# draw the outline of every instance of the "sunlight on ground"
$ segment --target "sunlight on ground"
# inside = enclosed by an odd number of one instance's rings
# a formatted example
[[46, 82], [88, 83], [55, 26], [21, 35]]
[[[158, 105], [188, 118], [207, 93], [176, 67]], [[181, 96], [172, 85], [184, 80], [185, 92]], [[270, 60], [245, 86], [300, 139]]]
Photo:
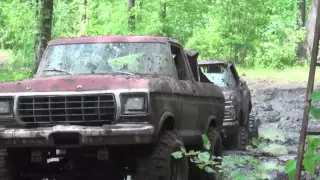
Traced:
[[273, 128], [261, 127], [259, 129], [259, 138], [268, 139], [272, 141], [276, 141], [277, 140], [283, 142], [285, 142], [285, 138], [283, 134], [278, 130]]
[[[308, 80], [309, 72], [309, 68], [310, 67], [306, 66], [304, 67], [300, 67], [288, 68], [283, 70], [263, 69], [246, 69], [239, 67], [237, 67], [239, 74], [242, 78], [246, 80], [263, 79], [275, 80], [281, 82], [301, 82], [306, 81]], [[320, 79], [320, 70], [316, 71], [315, 81], [319, 81]]]
[[261, 150], [266, 153], [277, 156], [281, 155], [285, 155], [289, 153], [288, 152], [287, 148], [283, 145], [278, 144], [274, 143], [268, 145], [267, 146], [262, 148]]
[[9, 52], [8, 51], [0, 50], [0, 63], [3, 63], [8, 61], [9, 57]]

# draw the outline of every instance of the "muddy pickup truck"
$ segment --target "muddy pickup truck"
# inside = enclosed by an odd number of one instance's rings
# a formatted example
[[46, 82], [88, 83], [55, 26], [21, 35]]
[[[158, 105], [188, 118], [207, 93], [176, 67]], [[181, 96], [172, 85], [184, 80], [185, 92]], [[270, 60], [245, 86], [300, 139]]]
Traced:
[[251, 139], [258, 136], [258, 130], [257, 125], [253, 118], [250, 118], [250, 115], [252, 107], [251, 95], [250, 90], [244, 80], [241, 80], [234, 64], [232, 61], [199, 61], [198, 64], [200, 69], [207, 78], [213, 83], [219, 86], [222, 90], [225, 96], [225, 116], [223, 125], [224, 127], [224, 131], [226, 136], [225, 145], [231, 148], [237, 148], [241, 150], [245, 150]]
[[188, 180], [189, 162], [186, 158], [175, 160], [171, 154], [182, 147], [191, 148], [201, 148], [201, 134], [205, 133], [209, 136], [212, 146], [212, 153], [217, 156], [222, 156], [221, 136], [225, 101], [223, 93], [218, 86], [208, 83], [198, 81], [199, 72], [193, 70], [198, 68], [196, 63], [191, 64], [182, 46], [176, 41], [166, 37], [144, 36], [99, 36], [93, 37], [66, 38], [50, 41], [46, 49], [34, 78], [17, 82], [0, 83], [0, 142], [1, 148], [0, 157], [0, 179], [16, 180], [21, 179], [40, 179], [44, 178], [55, 179], [103, 179], [122, 180], [129, 174], [134, 180], [176, 180], [180, 179]]

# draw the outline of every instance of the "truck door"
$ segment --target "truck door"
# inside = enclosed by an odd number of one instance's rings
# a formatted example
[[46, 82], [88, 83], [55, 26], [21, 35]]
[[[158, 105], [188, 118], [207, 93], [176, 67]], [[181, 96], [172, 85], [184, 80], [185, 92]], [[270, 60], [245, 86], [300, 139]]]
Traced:
[[[242, 85], [240, 79], [240, 78], [234, 66], [235, 65], [230, 65], [230, 70], [235, 80], [237, 92], [239, 97], [239, 107], [242, 107], [242, 111], [245, 113], [246, 112], [248, 112], [248, 108], [249, 106], [247, 101], [246, 103], [246, 93], [245, 89]], [[246, 120], [247, 116], [247, 114], [243, 114], [244, 116], [244, 120]], [[243, 122], [245, 123], [247, 122]]]
[[195, 98], [197, 97], [196, 91], [196, 87], [194, 86], [195, 82], [189, 68], [185, 53], [184, 52], [180, 45], [174, 43], [170, 43], [171, 46], [171, 50], [176, 68], [178, 76], [178, 81], [180, 88], [180, 92], [177, 92], [176, 95], [179, 96], [181, 107], [181, 114], [180, 119], [176, 121], [178, 128], [179, 135], [181, 136], [185, 143], [192, 142], [197, 135], [196, 131], [196, 127], [198, 115], [198, 111], [199, 106]]

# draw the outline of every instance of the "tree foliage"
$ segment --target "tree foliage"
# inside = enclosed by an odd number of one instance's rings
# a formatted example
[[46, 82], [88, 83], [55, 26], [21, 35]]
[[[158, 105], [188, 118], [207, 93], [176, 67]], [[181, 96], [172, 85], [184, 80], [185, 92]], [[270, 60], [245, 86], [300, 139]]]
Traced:
[[[123, 35], [130, 33], [137, 35], [149, 35], [155, 33], [159, 33], [176, 38], [185, 46], [200, 51], [200, 59], [230, 59], [245, 66], [254, 67], [263, 67], [282, 68], [295, 65], [297, 42], [303, 38], [305, 33], [303, 29], [297, 29], [298, 9], [297, 0], [196, 0], [192, 1], [186, 0], [161, 0], [157, 1], [147, 0], [134, 0], [134, 7], [128, 10], [127, 0], [112, 0], [108, 1], [98, 0], [78, 0], [54, 0], [53, 29], [52, 38], [65, 37], [76, 37], [83, 33], [90, 35], [118, 34]], [[9, 63], [15, 63], [15, 66], [34, 68], [34, 37], [38, 30], [39, 18], [36, 12], [37, 8], [35, 0], [30, 1], [14, 0], [2, 0], [0, 4], [0, 49], [13, 50], [13, 56]], [[135, 29], [130, 29], [128, 20], [130, 16], [135, 18]], [[83, 22], [83, 17], [88, 18]]]

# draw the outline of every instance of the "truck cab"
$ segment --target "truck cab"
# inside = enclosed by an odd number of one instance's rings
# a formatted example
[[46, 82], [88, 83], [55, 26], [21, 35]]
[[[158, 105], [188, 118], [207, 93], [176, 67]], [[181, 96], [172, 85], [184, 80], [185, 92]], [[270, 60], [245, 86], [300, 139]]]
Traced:
[[[222, 91], [211, 84], [197, 81], [191, 68], [183, 47], [175, 40], [167, 37], [143, 36], [96, 36], [92, 37], [65, 38], [50, 41], [44, 53], [34, 78], [16, 82], [0, 83], [0, 142], [4, 164], [2, 168], [6, 173], [0, 174], [0, 178], [9, 178], [15, 180], [27, 176], [37, 175], [37, 177], [47, 178], [54, 174], [64, 176], [66, 172], [77, 180], [76, 174], [80, 174], [91, 179], [95, 171], [99, 171], [99, 178], [110, 177], [110, 173], [115, 175], [112, 179], [119, 180], [124, 178], [125, 174], [129, 171], [138, 179], [143, 176], [156, 180], [166, 178], [171, 174], [164, 171], [155, 176], [154, 172], [158, 171], [156, 161], [159, 155], [165, 157], [162, 161], [163, 169], [170, 169], [179, 166], [181, 170], [188, 170], [186, 159], [176, 160], [170, 160], [172, 152], [182, 147], [197, 146], [201, 145], [201, 134], [215, 132], [216, 137], [221, 135], [225, 101]], [[47, 163], [50, 158], [58, 158], [57, 163]], [[58, 163], [59, 169], [57, 173], [53, 169]], [[75, 164], [70, 170], [69, 163]], [[183, 179], [189, 179], [186, 174]], [[141, 166], [148, 165], [147, 169]]]

